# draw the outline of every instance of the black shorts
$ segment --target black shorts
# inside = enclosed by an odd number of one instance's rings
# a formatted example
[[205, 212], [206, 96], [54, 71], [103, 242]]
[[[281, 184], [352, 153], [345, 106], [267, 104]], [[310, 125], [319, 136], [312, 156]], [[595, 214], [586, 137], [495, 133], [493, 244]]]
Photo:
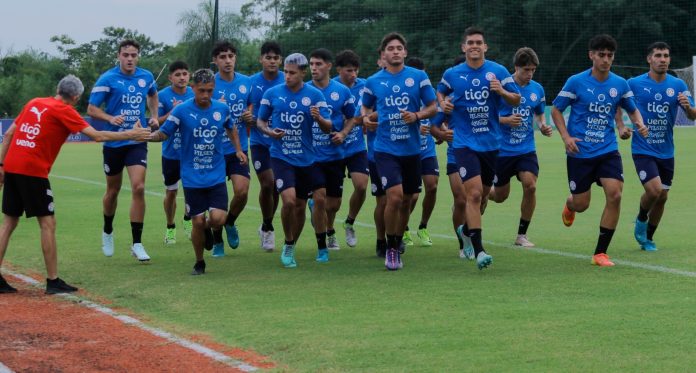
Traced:
[[341, 198], [343, 193], [343, 184], [345, 172], [345, 165], [344, 160], [335, 160], [337, 161], [321, 162], [314, 163], [314, 165], [323, 175], [325, 182], [326, 192], [326, 196], [336, 198]]
[[413, 194], [421, 192], [421, 163], [419, 154], [408, 156], [398, 156], [382, 152], [375, 152], [375, 158], [382, 185], [385, 191], [394, 186], [401, 185], [403, 189], [403, 194]]
[[269, 148], [262, 145], [251, 145], [250, 148], [251, 156], [256, 174], [261, 173], [271, 168], [271, 161], [270, 152]]
[[382, 186], [381, 178], [379, 177], [379, 173], [375, 162], [369, 161], [369, 167], [371, 186], [371, 195], [377, 197], [386, 195], [384, 188]]
[[250, 169], [248, 163], [244, 165], [241, 164], [235, 153], [231, 153], [224, 156], [225, 160], [226, 168], [226, 174], [230, 179], [232, 175], [240, 175], [250, 180]]
[[225, 183], [221, 183], [210, 187], [204, 188], [188, 188], [184, 187], [185, 200], [186, 206], [186, 214], [192, 217], [197, 216], [213, 209], [217, 209], [225, 211], [227, 210], [228, 200], [227, 188]]
[[633, 154], [633, 159], [636, 171], [642, 184], [644, 184], [654, 178], [659, 176], [663, 190], [669, 190], [671, 187], [674, 175], [674, 158], [662, 159], [648, 155], [638, 154]]
[[314, 190], [325, 188], [325, 182], [323, 174], [316, 165], [312, 165], [303, 167], [295, 166], [287, 162], [277, 158], [271, 158], [271, 163], [277, 191], [281, 193], [285, 190], [291, 188], [295, 188], [295, 192], [296, 198], [305, 200], [311, 197]]
[[422, 176], [431, 175], [439, 177], [439, 167], [438, 160], [436, 156], [432, 157], [429, 157], [421, 160], [421, 172]]
[[461, 179], [463, 182], [480, 175], [483, 185], [492, 186], [495, 175], [495, 168], [498, 151], [477, 152], [469, 148], [455, 148], [454, 153]]
[[530, 172], [536, 176], [539, 174], [539, 167], [536, 152], [531, 152], [529, 153], [513, 156], [498, 156], [496, 163], [496, 171], [494, 181], [494, 185], [498, 187], [506, 185], [510, 182], [510, 180], [514, 175], [519, 181], [519, 172]]
[[21, 217], [24, 212], [27, 218], [54, 215], [54, 204], [53, 193], [48, 179], [5, 172], [4, 189], [2, 203], [2, 209], [4, 214], [14, 217]]
[[349, 174], [354, 173], [361, 173], [367, 175], [370, 173], [369, 168], [369, 164], [367, 156], [367, 151], [363, 150], [345, 158], [345, 165]]
[[147, 143], [140, 143], [140, 144], [128, 145], [120, 147], [103, 147], [104, 172], [108, 176], [114, 176], [120, 174], [123, 170], [124, 167], [139, 165], [147, 168]]
[[567, 167], [569, 187], [571, 194], [580, 194], [589, 190], [594, 182], [601, 186], [600, 178], [609, 178], [618, 180], [623, 182], [623, 169], [621, 155], [617, 150], [591, 158], [583, 158], [567, 157]]
[[167, 190], [178, 190], [178, 185], [180, 178], [180, 161], [163, 157], [162, 158], [162, 173], [164, 181], [164, 184]]

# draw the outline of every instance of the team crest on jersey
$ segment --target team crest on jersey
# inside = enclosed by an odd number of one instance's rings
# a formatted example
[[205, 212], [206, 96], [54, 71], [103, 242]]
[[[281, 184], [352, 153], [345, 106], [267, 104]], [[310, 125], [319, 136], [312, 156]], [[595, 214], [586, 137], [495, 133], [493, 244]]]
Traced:
[[667, 96], [669, 97], [673, 97], [675, 93], [674, 89], [672, 88], [668, 88], [666, 91]]
[[297, 103], [295, 101], [291, 101], [289, 105], [290, 108], [293, 109], [297, 108]]
[[338, 101], [339, 99], [339, 94], [336, 92], [332, 92], [330, 95], [331, 99], [335, 101]]
[[537, 93], [531, 93], [530, 98], [533, 102], [536, 102], [538, 98], [539, 97], [535, 94]]
[[495, 74], [491, 72], [488, 72], [485, 77], [486, 77], [486, 80], [491, 81], [496, 78]]
[[609, 94], [612, 98], [616, 98], [618, 96], [618, 92], [616, 88], [611, 88], [609, 92]]
[[247, 87], [244, 85], [240, 85], [239, 90], [240, 93], [245, 94], [247, 91]]
[[216, 121], [220, 121], [222, 116], [221, 113], [216, 111], [216, 112], [213, 113], [213, 117]]
[[308, 97], [303, 97], [301, 101], [301, 103], [305, 106], [310, 106], [311, 102], [311, 99]]
[[654, 97], [656, 101], [658, 101], [662, 100], [663, 97], [662, 96], [660, 93], [656, 93]]
[[413, 87], [415, 83], [413, 79], [411, 78], [407, 78], [405, 81], [405, 85], [408, 87]]
[[209, 122], [207, 118], [201, 118], [200, 123], [203, 126], [207, 126]]
[[474, 87], [478, 87], [480, 84], [480, 80], [478, 79], [474, 79], [472, 80], [472, 84]]
[[129, 85], [128, 90], [128, 91], [132, 93], [133, 92], [135, 92], [135, 87], [133, 85]]
[[146, 81], [143, 79], [139, 79], [138, 81], [138, 85], [142, 88], [146, 87]]

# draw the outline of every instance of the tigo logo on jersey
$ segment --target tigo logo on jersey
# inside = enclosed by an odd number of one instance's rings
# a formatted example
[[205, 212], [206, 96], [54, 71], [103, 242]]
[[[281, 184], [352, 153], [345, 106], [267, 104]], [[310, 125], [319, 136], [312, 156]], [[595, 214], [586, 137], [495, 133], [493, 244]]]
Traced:
[[305, 121], [304, 114], [300, 112], [296, 114], [291, 114], [286, 112], [282, 112], [281, 115], [281, 121], [290, 124], [292, 128], [299, 128], [301, 124]]
[[389, 96], [385, 98], [385, 105], [391, 107], [393, 106], [400, 107], [408, 106], [410, 102], [410, 99], [407, 93], [403, 93], [401, 96], [393, 97], [394, 96]]

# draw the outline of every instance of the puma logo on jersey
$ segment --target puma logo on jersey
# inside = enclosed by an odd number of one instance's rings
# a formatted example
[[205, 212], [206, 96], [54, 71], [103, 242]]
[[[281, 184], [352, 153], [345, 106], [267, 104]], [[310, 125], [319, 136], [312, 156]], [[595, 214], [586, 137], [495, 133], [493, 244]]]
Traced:
[[279, 95], [278, 99], [282, 100], [285, 104], [286, 102], [286, 97], [280, 97]]
[[587, 88], [587, 91], [593, 94], [594, 95], [595, 93], [594, 92], [595, 88], [589, 89], [591, 88]]
[[125, 86], [125, 82], [122, 80], [117, 80], [117, 84], [118, 83]]
[[383, 82], [385, 81], [381, 82], [380, 83], [380, 84], [386, 86], [384, 87], [389, 87], [388, 82]]
[[459, 75], [460, 78], [466, 81], [468, 81], [468, 75]]
[[44, 112], [48, 109], [46, 108], [42, 109], [44, 110], [39, 111], [36, 107], [33, 107], [29, 110], [33, 113], [36, 114], [37, 118], [38, 123], [39, 122], [41, 121], [41, 117], [43, 113]]
[[198, 120], [198, 114], [189, 113], [189, 114], [193, 119]]
[[646, 87], [643, 87], [643, 90], [649, 92], [647, 93], [651, 94], [651, 89]]

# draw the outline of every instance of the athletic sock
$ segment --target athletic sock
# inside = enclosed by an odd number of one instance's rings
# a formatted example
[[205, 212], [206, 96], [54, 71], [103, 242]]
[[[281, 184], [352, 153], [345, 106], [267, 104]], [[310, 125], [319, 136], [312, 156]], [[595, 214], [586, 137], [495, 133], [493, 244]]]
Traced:
[[345, 221], [345, 223], [349, 225], [353, 225], [355, 221], [355, 218], [350, 218], [352, 217], [348, 216]]
[[427, 223], [425, 223], [421, 222], [419, 225], [418, 229], [420, 230], [422, 229], [426, 229], [427, 227]]
[[648, 219], [648, 214], [649, 210], [645, 209], [641, 206], [639, 206], [639, 213], [637, 219], [641, 222], [646, 222]]
[[291, 241], [285, 240], [285, 245], [291, 246], [294, 245], [294, 241]]
[[327, 232], [322, 232], [324, 233], [319, 233], [315, 234], [318, 248], [319, 250], [328, 248], [327, 247], [326, 240], [327, 236]]
[[110, 216], [104, 215], [104, 224], [103, 229], [104, 233], [109, 234], [113, 233], [113, 222], [115, 215]]
[[167, 229], [174, 229], [176, 228], [176, 224], [167, 224]]
[[469, 235], [469, 229], [467, 224], [464, 224], [463, 227], [463, 231], [462, 229], [463, 235], [468, 237]]
[[484, 251], [482, 244], [482, 230], [481, 228], [477, 228], [475, 229], [469, 229], [468, 232], [468, 236], [471, 240], [474, 251], [476, 257], [480, 252]]
[[237, 216], [234, 215], [228, 212], [226, 220], [226, 225], [233, 226], [234, 226], [235, 222], [236, 222]]
[[459, 248], [461, 251], [464, 247], [464, 242], [462, 238], [461, 238], [457, 232], [457, 230], [455, 227], [455, 235], [457, 238], [459, 242]]
[[143, 229], [144, 223], [140, 222], [131, 222], [131, 228], [132, 232], [133, 244], [140, 243], [141, 243]]
[[405, 228], [404, 232], [409, 232], [410, 230], [409, 226], [407, 225]]
[[263, 222], [262, 226], [262, 230], [267, 232], [270, 231], [274, 231], [274, 228], [272, 222], [273, 219], [271, 218], [269, 219], [264, 219]]
[[387, 248], [390, 249], [394, 249], [398, 248], [397, 241], [397, 235], [391, 235], [387, 234]]
[[184, 221], [190, 221], [191, 219], [191, 217], [187, 214], [185, 214], [183, 218]]
[[328, 236], [334, 236], [336, 233], [335, 229], [330, 229], [326, 231], [327, 235]]
[[653, 236], [657, 228], [657, 225], [653, 225], [649, 223], [648, 222], [647, 233], [647, 239], [651, 241], [653, 240]]
[[531, 222], [520, 218], [518, 230], [518, 235], [526, 235], [530, 223]]
[[615, 231], [614, 229], [605, 228], [600, 226], [600, 231], [595, 251], [595, 255], [602, 253], [606, 253]]
[[213, 243], [216, 244], [223, 243], [222, 229], [220, 228], [216, 229], [212, 229], [213, 237]]

